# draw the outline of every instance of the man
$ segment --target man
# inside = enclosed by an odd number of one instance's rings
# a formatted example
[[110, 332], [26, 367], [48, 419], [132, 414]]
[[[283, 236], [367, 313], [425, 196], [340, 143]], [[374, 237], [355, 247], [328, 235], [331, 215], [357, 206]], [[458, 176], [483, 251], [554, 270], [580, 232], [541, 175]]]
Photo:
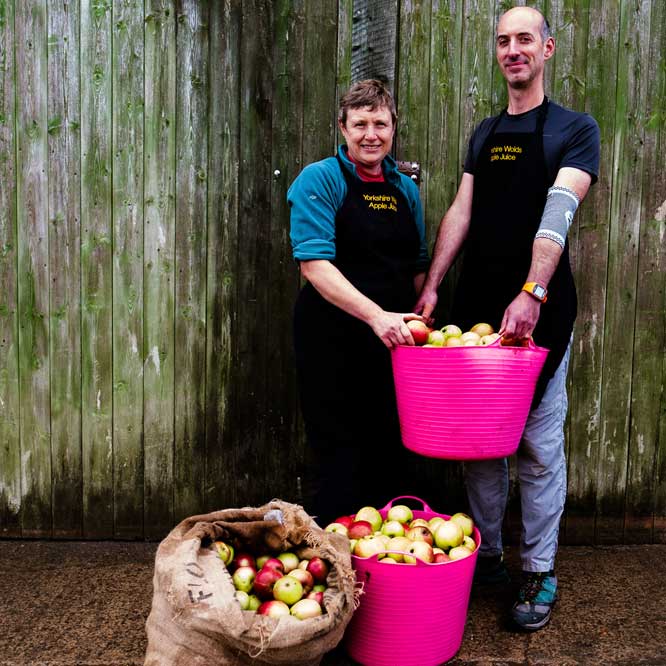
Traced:
[[[554, 54], [555, 44], [544, 16], [532, 7], [515, 7], [501, 16], [497, 29], [496, 57], [508, 90], [508, 108], [498, 116], [482, 121], [471, 137], [464, 172], [456, 197], [440, 224], [432, 263], [415, 311], [429, 317], [437, 302], [437, 289], [461, 248], [466, 252], [450, 318], [464, 330], [480, 320], [494, 324], [504, 338], [522, 339], [532, 335], [536, 343], [551, 350], [541, 376], [517, 456], [522, 514], [521, 560], [524, 579], [511, 615], [519, 626], [530, 631], [540, 629], [549, 621], [558, 586], [554, 570], [560, 520], [566, 495], [566, 475], [563, 427], [567, 408], [566, 377], [573, 325], [576, 313], [576, 295], [568, 257], [567, 232], [576, 209], [597, 177], [599, 154], [599, 129], [592, 117], [565, 109], [549, 101], [544, 93], [544, 64]], [[508, 574], [503, 562], [501, 529], [508, 493], [508, 466], [506, 458], [468, 463], [464, 469], [469, 503], [483, 538], [475, 577], [478, 582], [507, 582]]]

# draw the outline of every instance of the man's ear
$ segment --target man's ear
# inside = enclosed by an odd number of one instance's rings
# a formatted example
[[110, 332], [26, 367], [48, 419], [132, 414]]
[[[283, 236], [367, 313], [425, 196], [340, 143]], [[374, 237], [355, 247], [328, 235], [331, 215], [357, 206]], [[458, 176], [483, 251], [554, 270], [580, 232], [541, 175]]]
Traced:
[[553, 56], [555, 52], [555, 39], [551, 36], [546, 40], [544, 54], [544, 59], [547, 60]]

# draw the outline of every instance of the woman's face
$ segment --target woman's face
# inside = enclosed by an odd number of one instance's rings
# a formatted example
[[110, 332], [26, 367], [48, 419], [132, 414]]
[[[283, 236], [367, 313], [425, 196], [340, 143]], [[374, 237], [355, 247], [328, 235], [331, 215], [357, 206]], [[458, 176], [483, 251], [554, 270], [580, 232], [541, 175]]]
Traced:
[[368, 169], [374, 169], [378, 167], [391, 149], [395, 130], [390, 110], [386, 107], [379, 107], [373, 110], [367, 107], [348, 110], [346, 123], [339, 122], [339, 126], [347, 144], [349, 156], [356, 162]]

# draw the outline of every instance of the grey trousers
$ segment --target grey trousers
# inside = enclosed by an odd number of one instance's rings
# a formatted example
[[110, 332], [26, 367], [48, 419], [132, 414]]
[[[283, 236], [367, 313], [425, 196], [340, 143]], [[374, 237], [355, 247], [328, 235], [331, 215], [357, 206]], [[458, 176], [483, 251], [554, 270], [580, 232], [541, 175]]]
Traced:
[[[566, 464], [564, 446], [564, 425], [568, 404], [566, 389], [566, 379], [571, 347], [570, 343], [562, 361], [549, 383], [539, 406], [530, 412], [517, 454], [517, 467], [521, 503], [522, 529], [520, 552], [523, 571], [542, 572], [553, 569], [558, 545], [559, 526], [566, 498]], [[482, 543], [479, 556], [488, 556], [503, 553], [501, 530], [508, 496], [509, 480], [507, 458], [467, 462], [464, 467], [465, 482], [472, 515], [481, 533]]]

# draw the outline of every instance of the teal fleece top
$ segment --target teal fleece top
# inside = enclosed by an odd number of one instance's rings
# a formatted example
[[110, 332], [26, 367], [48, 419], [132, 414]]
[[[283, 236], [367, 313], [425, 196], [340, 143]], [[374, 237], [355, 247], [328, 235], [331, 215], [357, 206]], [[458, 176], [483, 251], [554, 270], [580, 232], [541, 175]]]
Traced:
[[[336, 256], [335, 233], [335, 218], [347, 195], [347, 185], [336, 158], [330, 157], [306, 166], [292, 184], [287, 193], [287, 198], [290, 209], [290, 236], [294, 258], [299, 261], [316, 260], [334, 260]], [[386, 182], [396, 186], [405, 197], [415, 220], [420, 240], [420, 252], [416, 267], [417, 274], [427, 270], [429, 259], [425, 238], [425, 228], [418, 188], [411, 179], [398, 171], [397, 163], [388, 155], [382, 162], [383, 173]], [[344, 165], [354, 177], [359, 178], [355, 166], [347, 157], [345, 144], [338, 147], [338, 153]]]

